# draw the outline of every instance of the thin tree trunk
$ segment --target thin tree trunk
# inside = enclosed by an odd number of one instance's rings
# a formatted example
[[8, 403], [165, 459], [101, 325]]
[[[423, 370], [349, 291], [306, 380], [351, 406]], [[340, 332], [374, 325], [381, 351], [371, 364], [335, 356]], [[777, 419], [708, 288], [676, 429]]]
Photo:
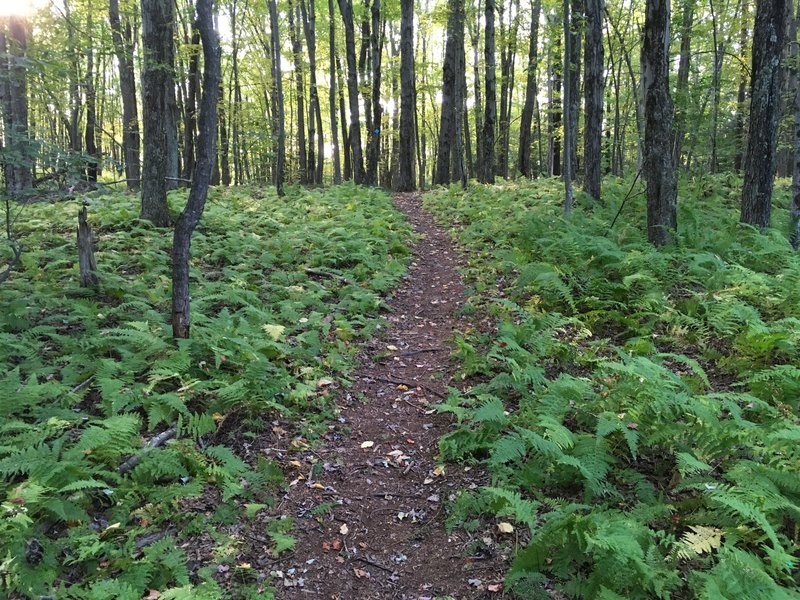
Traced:
[[531, 159], [531, 134], [536, 98], [538, 94], [537, 77], [538, 47], [538, 30], [541, 11], [541, 0], [533, 0], [531, 4], [531, 26], [527, 68], [525, 97], [520, 122], [520, 131], [517, 168], [524, 177], [532, 178]]
[[669, 25], [670, 21], [669, 0], [647, 0], [642, 58], [643, 62], [642, 76], [645, 96], [645, 150], [643, 172], [647, 185], [647, 228], [649, 241], [658, 247], [670, 242], [677, 225], [676, 205], [677, 186], [670, 144], [673, 118], [673, 107], [669, 92]]
[[296, 128], [300, 179], [300, 183], [304, 185], [308, 183], [308, 168], [306, 139], [305, 118], [302, 54], [302, 49], [294, 17], [295, 9], [290, 1], [288, 9], [288, 25], [292, 47], [296, 96], [297, 122]]
[[273, 105], [274, 125], [273, 130], [276, 134], [275, 145], [275, 156], [276, 154], [274, 181], [278, 196], [284, 196], [285, 158], [285, 120], [282, 78], [280, 40], [276, 0], [268, 0], [270, 17], [271, 33], [271, 41], [272, 57], [271, 55], [274, 94]]
[[460, 173], [451, 173], [451, 169], [460, 161], [450, 158], [457, 152], [455, 147], [457, 131], [461, 129], [457, 124], [457, 120], [459, 112], [457, 106], [460, 96], [457, 73], [459, 67], [462, 61], [458, 60], [459, 36], [458, 29], [461, 25], [461, 41], [463, 37], [463, 0], [449, 0], [448, 7], [447, 36], [442, 74], [442, 92], [441, 113], [436, 168], [434, 183], [445, 185], [460, 178]]
[[342, 73], [341, 63], [337, 55], [335, 62], [336, 65], [337, 89], [338, 87], [340, 122], [344, 155], [344, 180], [350, 180], [353, 178], [352, 171], [352, 147], [348, 131], [348, 121], [346, 113], [344, 94], [344, 87]]
[[779, 94], [781, 77], [780, 57], [786, 35], [786, 0], [759, 1], [757, 5], [752, 52], [752, 69], [749, 137], [744, 166], [744, 180], [740, 221], [763, 229], [769, 226], [771, 215], [773, 180], [775, 171], [776, 153], [775, 145], [780, 104]]
[[401, 36], [400, 49], [401, 55], [400, 78], [401, 93], [399, 147], [399, 168], [394, 189], [400, 192], [409, 192], [415, 189], [414, 165], [414, 140], [415, 136], [414, 125], [414, 83], [415, 79], [414, 68], [414, 33], [413, 29], [414, 11], [414, 0], [401, 0]]
[[[744, 63], [739, 67], [739, 83], [737, 93], [737, 99], [735, 144], [734, 169], [737, 172], [741, 172], [743, 167], [744, 159], [744, 148], [746, 144], [745, 133], [746, 127], [747, 95], [747, 87], [749, 79], [749, 73]], [[739, 48], [740, 56], [745, 56], [749, 38], [750, 39], [748, 27], [749, 19], [749, 3], [743, 0], [741, 10], [741, 22]]]
[[[316, 43], [316, 9], [314, 0], [309, 0], [307, 5], [305, 0], [301, 0], [300, 5], [303, 17], [304, 29], [309, 58], [309, 76], [310, 80], [309, 105], [309, 181], [318, 185], [322, 184], [324, 167], [324, 141], [321, 108], [317, 84]], [[333, 129], [335, 134], [335, 112], [333, 112], [334, 124]], [[313, 148], [316, 137], [316, 157]], [[333, 19], [331, 19], [331, 28], [333, 25]]]
[[573, 201], [572, 176], [572, 144], [574, 136], [572, 132], [573, 122], [571, 115], [572, 106], [571, 102], [572, 88], [571, 80], [572, 42], [570, 10], [570, 0], [563, 0], [564, 55], [564, 83], [563, 98], [564, 132], [563, 147], [564, 162], [563, 175], [565, 187], [565, 198], [563, 208], [564, 218], [569, 217], [572, 209]]
[[575, 180], [579, 178], [580, 173], [578, 151], [578, 137], [580, 105], [580, 95], [582, 40], [581, 32], [583, 28], [584, 12], [585, 14], [584, 0], [571, 0], [570, 15], [570, 66], [568, 77], [564, 79], [570, 86], [569, 94], [570, 102], [568, 115], [570, 122], [569, 127], [570, 137], [569, 144], [571, 155], [570, 159], [571, 171], [571, 179]]
[[118, 0], [109, 0], [109, 19], [112, 32], [112, 39], [118, 64], [120, 93], [123, 110], [123, 121], [122, 140], [127, 188], [133, 191], [139, 189], [141, 176], [140, 153], [141, 140], [140, 139], [138, 109], [136, 93], [136, 82], [134, 70], [132, 33], [129, 21], [126, 17], [124, 30], [121, 23]]
[[383, 136], [382, 125], [382, 107], [380, 102], [381, 82], [381, 62], [383, 38], [383, 24], [381, 20], [381, 5], [380, 0], [373, 0], [371, 10], [371, 25], [370, 42], [371, 58], [370, 62], [371, 68], [371, 85], [372, 119], [368, 137], [366, 182], [370, 185], [377, 185], [378, 175], [378, 162], [380, 154], [381, 140]]
[[329, 44], [330, 68], [329, 108], [332, 142], [333, 166], [333, 182], [338, 185], [342, 181], [338, 132], [337, 128], [336, 107], [337, 79], [336, 57], [335, 32], [335, 24], [333, 0], [328, 0], [329, 26]]
[[197, 100], [199, 81], [199, 53], [200, 35], [196, 26], [192, 26], [191, 47], [191, 54], [189, 59], [188, 80], [188, 87], [184, 107], [184, 114], [183, 159], [182, 163], [183, 169], [183, 179], [190, 180], [194, 170], [195, 158], [195, 141], [197, 125]]
[[347, 67], [347, 74], [350, 115], [349, 139], [351, 148], [353, 178], [356, 184], [363, 184], [365, 180], [364, 166], [362, 150], [358, 79], [355, 49], [355, 39], [352, 0], [338, 0], [340, 11], [344, 24]]
[[173, 338], [189, 338], [190, 329], [189, 263], [192, 235], [203, 213], [211, 178], [216, 151], [217, 126], [218, 122], [217, 107], [220, 82], [220, 71], [221, 53], [219, 39], [213, 25], [212, 0], [197, 0], [196, 6], [198, 27], [201, 36], [204, 58], [203, 90], [200, 113], [197, 158], [187, 203], [176, 223], [173, 239], [172, 258], [172, 320]]
[[[800, 142], [793, 145], [792, 198], [790, 210], [790, 222], [789, 239], [794, 250], [800, 249]], [[791, 63], [792, 85], [790, 90], [793, 94], [794, 104], [794, 130], [796, 139], [800, 141], [800, 67], [797, 63], [796, 59], [799, 52], [795, 47], [794, 52], [795, 60]], [[800, 3], [798, 3], [793, 16], [794, 26], [794, 31], [797, 32], [800, 22]]]
[[[87, 44], [86, 52], [87, 68], [84, 82], [86, 101], [86, 119], [84, 135], [84, 139], [87, 157], [86, 177], [89, 184], [96, 184], [100, 170], [100, 157], [96, 142], [97, 134], [96, 89], [94, 83], [95, 70], [94, 65], [94, 50], [91, 36]], [[92, 32], [93, 28], [92, 24], [91, 9], [87, 21], [87, 32]]]
[[474, 169], [476, 179], [481, 177], [483, 161], [482, 154], [482, 144], [480, 138], [482, 131], [482, 100], [480, 74], [479, 47], [480, 37], [480, 21], [479, 17], [481, 10], [481, 4], [482, 0], [477, 1], [475, 17], [468, 29], [470, 36], [473, 53], [474, 95], [474, 104], [473, 109], [474, 115], [476, 142], [476, 155]]
[[485, 65], [485, 112], [483, 124], [481, 157], [482, 161], [482, 172], [479, 179], [483, 183], [494, 183], [495, 173], [495, 138], [497, 115], [496, 86], [495, 41], [495, 0], [486, 0], [485, 13], [485, 45], [484, 49]]
[[602, 151], [601, 147], [602, 135], [604, 88], [603, 13], [603, 0], [586, 0], [586, 37], [584, 59], [585, 126], [584, 131], [584, 177], [583, 190], [596, 201], [600, 201], [601, 197], [602, 162]]
[[672, 146], [673, 160], [676, 166], [680, 165], [686, 127], [686, 116], [688, 105], [688, 87], [691, 56], [691, 45], [695, 0], [684, 0], [680, 38], [681, 40], [676, 91], [676, 98], [675, 123]]

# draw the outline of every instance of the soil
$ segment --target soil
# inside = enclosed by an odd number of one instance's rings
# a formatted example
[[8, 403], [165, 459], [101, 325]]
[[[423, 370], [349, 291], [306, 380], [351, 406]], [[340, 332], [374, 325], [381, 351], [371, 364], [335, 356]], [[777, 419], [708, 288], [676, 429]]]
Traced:
[[437, 442], [453, 426], [450, 416], [438, 414], [433, 406], [446, 396], [448, 386], [462, 387], [465, 383], [456, 377], [457, 365], [451, 358], [455, 332], [479, 325], [458, 314], [466, 295], [458, 271], [460, 256], [447, 235], [421, 207], [420, 194], [395, 195], [396, 206], [406, 214], [420, 236], [408, 274], [392, 299], [384, 337], [364, 345], [358, 369], [352, 374], [353, 387], [340, 397], [341, 415], [326, 443], [305, 453], [314, 466], [296, 461], [293, 478], [279, 512], [294, 515], [297, 546], [269, 566], [279, 597], [286, 600], [309, 597], [344, 600], [461, 598], [500, 598], [508, 557], [505, 545], [512, 540], [498, 540], [491, 522], [472, 535], [460, 529], [448, 534], [445, 527], [446, 504], [458, 490], [488, 483], [487, 474], [456, 465], [439, 466]]

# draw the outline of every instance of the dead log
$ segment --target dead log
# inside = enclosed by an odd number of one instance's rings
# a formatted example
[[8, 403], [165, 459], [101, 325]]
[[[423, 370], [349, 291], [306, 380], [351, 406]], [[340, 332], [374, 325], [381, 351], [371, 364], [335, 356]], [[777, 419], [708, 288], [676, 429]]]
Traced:
[[85, 204], [79, 212], [78, 221], [79, 222], [77, 236], [79, 260], [80, 280], [80, 287], [94, 287], [100, 282], [96, 272], [97, 270], [96, 263], [93, 252], [92, 233], [87, 221], [87, 207]]

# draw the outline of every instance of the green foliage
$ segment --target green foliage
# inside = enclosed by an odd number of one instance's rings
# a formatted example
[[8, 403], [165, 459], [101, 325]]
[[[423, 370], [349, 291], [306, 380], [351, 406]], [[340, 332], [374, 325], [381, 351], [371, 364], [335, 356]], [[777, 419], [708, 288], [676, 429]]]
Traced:
[[[427, 196], [427, 203], [444, 221], [460, 223], [459, 241], [470, 249], [466, 273], [477, 294], [468, 301], [498, 318], [497, 335], [477, 334], [460, 341], [467, 374], [481, 374], [481, 383], [462, 395], [454, 391], [440, 408], [458, 414], [460, 427], [442, 439], [439, 446], [446, 460], [484, 460], [493, 476], [491, 486], [456, 496], [448, 523], [475, 529], [482, 514], [506, 517], [529, 531], [530, 540], [518, 549], [508, 580], [525, 598], [544, 592], [544, 582], [575, 598], [799, 598], [797, 560], [800, 541], [799, 411], [798, 296], [800, 260], [777, 230], [762, 234], [736, 224], [735, 206], [725, 201], [735, 180], [719, 178], [715, 183], [718, 194], [702, 203], [682, 202], [677, 245], [655, 251], [643, 238], [643, 206], [633, 204], [613, 231], [607, 230], [627, 187], [624, 182], [606, 181], [605, 205], [577, 211], [568, 223], [561, 218], [561, 184], [556, 182], [471, 188], [466, 194], [443, 190]], [[786, 220], [785, 197], [781, 193], [777, 221]]]
[[[75, 203], [31, 204], [17, 227], [26, 249], [22, 270], [0, 287], [4, 310], [0, 318], [0, 596], [23, 597], [54, 596], [79, 599], [140, 598], [154, 588], [166, 598], [218, 598], [223, 594], [210, 576], [190, 581], [180, 539], [170, 536], [140, 548], [137, 539], [190, 521], [182, 536], [212, 524], [180, 512], [181, 501], [218, 489], [223, 509], [212, 517], [235, 521], [272, 502], [271, 491], [284, 480], [279, 466], [261, 457], [249, 465], [225, 444], [228, 433], [249, 425], [257, 430], [276, 418], [301, 421], [308, 429], [330, 416], [329, 387], [316, 385], [322, 377], [336, 380], [350, 369], [358, 340], [373, 333], [380, 323], [381, 298], [404, 273], [410, 230], [383, 192], [344, 186], [324, 191], [295, 190], [283, 200], [264, 190], [212, 190], [206, 212], [193, 240], [191, 340], [172, 341], [169, 323], [169, 236], [136, 219], [138, 199], [123, 195], [97, 195], [89, 212], [98, 241], [96, 255], [102, 284], [97, 291], [79, 289], [74, 233]], [[277, 554], [292, 548], [291, 519], [275, 519], [268, 532]], [[176, 427], [175, 440], [143, 453], [143, 444], [168, 427]], [[127, 471], [118, 469], [133, 454], [140, 462]], [[181, 203], [185, 192], [174, 192], [171, 201]], [[212, 531], [221, 545], [230, 541]]]

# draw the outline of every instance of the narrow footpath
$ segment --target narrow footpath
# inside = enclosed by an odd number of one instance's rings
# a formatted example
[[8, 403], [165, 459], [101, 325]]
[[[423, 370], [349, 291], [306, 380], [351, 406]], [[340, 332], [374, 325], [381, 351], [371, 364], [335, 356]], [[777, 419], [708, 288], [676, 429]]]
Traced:
[[[321, 465], [294, 481], [282, 503], [282, 511], [294, 515], [297, 547], [271, 567], [279, 599], [320, 598], [341, 600], [463, 598], [499, 598], [507, 558], [478, 533], [473, 536], [462, 531], [447, 535], [444, 525], [447, 499], [460, 488], [484, 484], [486, 475], [457, 466], [437, 467], [437, 440], [451, 428], [451, 417], [437, 414], [432, 407], [446, 395], [448, 387], [462, 384], [454, 379], [457, 365], [451, 359], [454, 333], [475, 325], [457, 314], [464, 300], [464, 288], [457, 270], [459, 255], [447, 235], [422, 208], [420, 194], [399, 194], [394, 200], [421, 236], [414, 248], [414, 259], [401, 286], [391, 300], [386, 332], [363, 347], [360, 366], [353, 374], [353, 387], [342, 394], [340, 423], [330, 441], [314, 451]], [[328, 511], [313, 510], [323, 504], [328, 505]]]

